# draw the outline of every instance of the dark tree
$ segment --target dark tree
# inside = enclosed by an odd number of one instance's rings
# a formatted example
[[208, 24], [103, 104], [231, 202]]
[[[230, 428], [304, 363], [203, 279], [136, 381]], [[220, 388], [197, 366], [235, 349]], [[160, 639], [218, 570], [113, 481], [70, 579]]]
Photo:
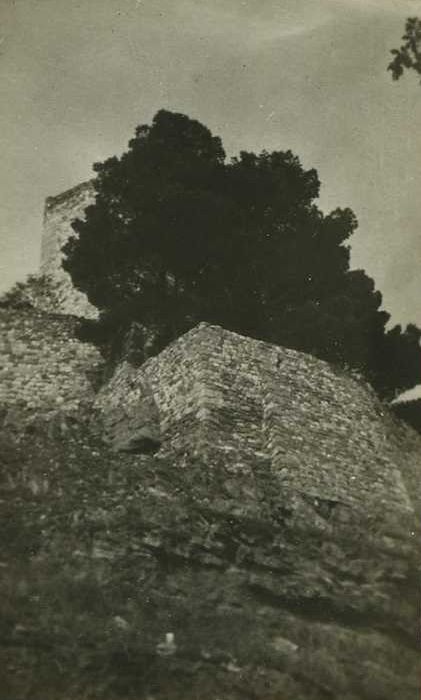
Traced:
[[43, 301], [46, 305], [52, 293], [52, 279], [45, 275], [29, 275], [24, 282], [18, 282], [9, 290], [0, 297], [0, 307], [8, 307], [17, 309], [22, 308], [33, 308], [34, 305], [41, 305]]
[[403, 43], [399, 49], [394, 49], [390, 52], [395, 56], [388, 66], [388, 70], [392, 72], [393, 79], [396, 80], [400, 78], [405, 70], [410, 69], [421, 75], [421, 21], [416, 17], [407, 19], [405, 27], [405, 32], [402, 38]]
[[[86, 209], [86, 221], [77, 220], [73, 225], [76, 234], [65, 246], [64, 266], [70, 273], [75, 284], [100, 311], [100, 321], [85, 323], [85, 333], [114, 358], [128, 352], [132, 359], [143, 360], [148, 342], [147, 353], [154, 352], [200, 321], [207, 321], [244, 334], [302, 350], [341, 365], [356, 368], [377, 384], [383, 395], [391, 394], [407, 380], [381, 366], [381, 379], [376, 374], [378, 356], [389, 346], [384, 328], [389, 316], [381, 309], [381, 296], [363, 271], [350, 271], [348, 240], [358, 224], [350, 209], [338, 209], [325, 216], [315, 204], [320, 189], [316, 170], [304, 170], [298, 158], [289, 151], [256, 154], [244, 152], [227, 163], [220, 139], [213, 136], [205, 126], [180, 114], [160, 110], [150, 126], [139, 126], [126, 154], [95, 165], [96, 203]], [[413, 385], [420, 373], [412, 364], [405, 369]], [[393, 333], [393, 341], [413, 342], [397, 329]]]
[[410, 425], [421, 434], [421, 399], [417, 399], [415, 400], [398, 402], [391, 405], [395, 414], [400, 418]]
[[372, 381], [379, 394], [391, 399], [396, 397], [400, 392], [413, 387], [416, 383], [420, 383], [421, 367], [421, 354], [420, 347], [421, 331], [414, 324], [409, 324], [403, 333], [400, 326], [395, 326], [383, 335], [380, 339], [374, 372]]

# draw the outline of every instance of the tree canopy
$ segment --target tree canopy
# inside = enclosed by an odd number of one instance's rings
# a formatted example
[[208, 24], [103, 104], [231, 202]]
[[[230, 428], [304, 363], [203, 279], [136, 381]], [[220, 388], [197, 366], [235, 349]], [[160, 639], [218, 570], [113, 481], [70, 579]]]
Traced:
[[343, 208], [324, 214], [316, 205], [320, 184], [315, 169], [306, 170], [291, 151], [251, 153], [244, 151], [228, 162], [220, 138], [213, 136], [207, 127], [181, 114], [160, 110], [149, 125], [139, 126], [124, 155], [95, 164], [96, 202], [86, 209], [86, 219], [73, 222], [75, 234], [64, 246], [64, 268], [70, 272], [74, 283], [100, 311], [99, 321], [85, 323], [84, 334], [99, 345], [108, 356], [117, 357], [131, 348], [131, 359], [143, 359], [201, 321], [207, 321], [244, 334], [311, 353], [323, 359], [356, 369], [367, 377], [383, 396], [394, 396], [396, 392], [414, 385], [420, 378], [419, 330], [412, 326], [404, 332], [398, 327], [386, 332], [389, 315], [381, 309], [382, 297], [363, 270], [350, 270], [349, 238], [358, 225], [352, 210]]
[[391, 49], [393, 59], [388, 66], [388, 70], [392, 72], [393, 79], [398, 80], [403, 74], [405, 70], [413, 70], [419, 75], [421, 75], [421, 20], [416, 17], [406, 19], [405, 32], [402, 38], [403, 43], [399, 49]]

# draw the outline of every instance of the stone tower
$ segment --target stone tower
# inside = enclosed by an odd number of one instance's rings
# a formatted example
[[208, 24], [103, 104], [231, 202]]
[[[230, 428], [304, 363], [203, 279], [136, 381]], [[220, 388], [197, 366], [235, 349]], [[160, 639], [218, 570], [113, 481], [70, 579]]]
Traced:
[[68, 273], [63, 270], [61, 263], [63, 255], [62, 248], [65, 243], [73, 233], [71, 222], [77, 218], [83, 218], [86, 207], [94, 202], [95, 194], [92, 180], [80, 184], [54, 197], [48, 197], [45, 203], [40, 272], [51, 279], [53, 290], [52, 297], [51, 310], [59, 313], [91, 318], [97, 315], [96, 309], [90, 304], [85, 295], [75, 289]]

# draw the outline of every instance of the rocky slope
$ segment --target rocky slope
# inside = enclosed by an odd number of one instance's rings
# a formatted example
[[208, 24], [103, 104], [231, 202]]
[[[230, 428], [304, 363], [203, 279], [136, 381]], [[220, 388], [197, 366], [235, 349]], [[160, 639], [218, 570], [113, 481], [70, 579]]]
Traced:
[[73, 338], [76, 319], [26, 308], [1, 310], [0, 473], [0, 696], [8, 700], [327, 700], [411, 700], [418, 694], [418, 607], [421, 438], [392, 417], [362, 381], [313, 358], [202, 324], [138, 368], [122, 362], [108, 382], [96, 390], [102, 364], [97, 351]]
[[216, 458], [212, 452], [183, 460], [161, 455], [115, 454], [89, 429], [87, 414], [45, 420], [22, 416], [18, 425], [6, 421], [2, 436], [1, 609], [0, 683], [6, 700], [153, 700], [216, 700], [337, 700], [409, 700], [417, 695], [417, 596], [418, 536], [397, 521], [394, 532], [382, 533], [382, 519], [361, 511], [346, 518], [301, 497], [284, 498], [264, 458], [254, 464], [254, 490], [247, 492], [247, 478], [237, 471], [233, 490], [233, 460]]

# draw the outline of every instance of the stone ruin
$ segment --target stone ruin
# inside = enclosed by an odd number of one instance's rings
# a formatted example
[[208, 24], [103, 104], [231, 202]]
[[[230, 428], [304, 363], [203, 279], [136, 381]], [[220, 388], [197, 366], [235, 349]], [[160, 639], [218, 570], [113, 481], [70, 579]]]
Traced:
[[[290, 622], [312, 629], [317, 645], [329, 644], [333, 655], [338, 641], [338, 663], [346, 665], [357, 644], [362, 662], [378, 680], [389, 673], [389, 657], [405, 659], [407, 679], [398, 675], [401, 697], [410, 698], [415, 686], [418, 592], [408, 581], [414, 581], [421, 500], [421, 437], [394, 417], [364, 382], [309, 355], [249, 338], [204, 323], [197, 326], [139, 367], [123, 361], [99, 390], [93, 378], [101, 371], [102, 359], [95, 348], [74, 338], [75, 314], [86, 317], [96, 312], [75, 289], [60, 267], [61, 246], [71, 232], [70, 223], [93, 198], [92, 184], [88, 183], [47, 200], [41, 271], [58, 281], [53, 310], [0, 308], [0, 405], [9, 415], [65, 416], [88, 415], [115, 454], [128, 453], [141, 460], [147, 452], [158, 459], [169, 458], [173, 470], [188, 470], [198, 463], [205, 479], [215, 472], [221, 473], [221, 491], [210, 491], [206, 498], [209, 511], [261, 525], [270, 516], [275, 524], [283, 512], [285, 532], [278, 524], [259, 550], [248, 544], [250, 562], [233, 564], [216, 556], [217, 570], [249, 582], [255, 594], [263, 597], [275, 617], [278, 605]], [[279, 637], [280, 653], [289, 655], [295, 644], [282, 629]], [[318, 621], [315, 597], [324, 603], [323, 622]], [[310, 560], [305, 542], [313, 542]], [[393, 696], [386, 688], [382, 700]], [[290, 561], [282, 574], [282, 560]], [[262, 612], [255, 611], [257, 627]]]

